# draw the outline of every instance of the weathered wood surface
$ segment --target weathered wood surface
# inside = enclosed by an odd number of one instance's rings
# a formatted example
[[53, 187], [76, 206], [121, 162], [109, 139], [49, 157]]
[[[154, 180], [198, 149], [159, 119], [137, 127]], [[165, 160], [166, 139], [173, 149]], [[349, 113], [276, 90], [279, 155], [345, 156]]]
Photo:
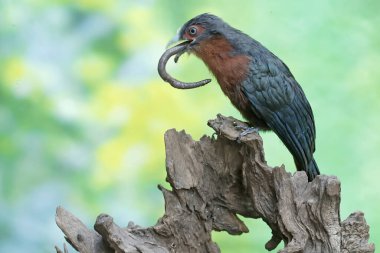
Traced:
[[64, 233], [67, 241], [79, 252], [103, 253], [114, 252], [135, 252], [152, 253], [177, 252], [184, 253], [205, 252], [212, 253], [221, 251], [211, 239], [211, 230], [226, 231], [233, 236], [249, 231], [246, 226], [236, 215], [253, 218], [262, 218], [272, 230], [272, 236], [264, 247], [269, 250], [274, 249], [283, 240], [286, 247], [278, 252], [358, 252], [374, 252], [374, 245], [368, 243], [369, 229], [361, 212], [352, 213], [345, 221], [341, 222], [339, 210], [340, 200], [340, 181], [334, 176], [321, 175], [309, 184], [305, 172], [297, 172], [293, 175], [285, 171], [284, 166], [271, 168], [265, 162], [262, 139], [258, 134], [250, 134], [237, 140], [240, 132], [235, 126], [245, 124], [233, 118], [218, 115], [217, 119], [208, 121], [208, 125], [216, 131], [217, 139], [204, 136], [199, 141], [195, 141], [183, 131], [168, 130], [165, 135], [167, 180], [171, 186], [171, 190], [158, 186], [165, 198], [165, 215], [153, 226], [145, 229], [131, 223], [125, 229], [115, 224], [110, 216], [103, 214], [99, 215], [93, 230], [87, 229], [80, 220], [61, 207], [57, 208], [56, 222]]

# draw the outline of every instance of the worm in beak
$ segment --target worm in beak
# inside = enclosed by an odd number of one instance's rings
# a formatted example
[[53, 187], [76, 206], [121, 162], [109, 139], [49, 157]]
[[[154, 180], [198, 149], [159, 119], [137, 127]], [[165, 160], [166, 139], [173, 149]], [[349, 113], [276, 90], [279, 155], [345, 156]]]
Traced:
[[182, 82], [176, 79], [169, 75], [166, 71], [166, 65], [169, 59], [174, 55], [176, 55], [174, 61], [177, 63], [178, 60], [181, 55], [186, 52], [189, 43], [190, 42], [186, 41], [166, 50], [162, 56], [161, 57], [158, 64], [158, 72], [162, 79], [167, 82], [172, 86], [179, 89], [190, 89], [199, 87], [211, 82], [211, 79], [206, 79], [201, 81], [195, 82]]

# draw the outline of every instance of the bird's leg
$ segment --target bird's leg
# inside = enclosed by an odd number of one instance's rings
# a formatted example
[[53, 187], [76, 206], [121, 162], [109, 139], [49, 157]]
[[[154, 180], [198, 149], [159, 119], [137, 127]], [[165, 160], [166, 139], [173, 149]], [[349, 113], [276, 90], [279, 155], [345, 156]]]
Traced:
[[250, 127], [244, 127], [240, 126], [240, 129], [243, 130], [239, 135], [236, 140], [237, 140], [238, 143], [240, 143], [241, 138], [249, 134], [254, 133], [258, 133], [259, 129], [260, 128]]
[[242, 131], [239, 135], [237, 139], [239, 142], [241, 138], [242, 137], [252, 133], [258, 133], [259, 129], [260, 128], [255, 127], [247, 126], [238, 125], [237, 122], [234, 121], [233, 124], [236, 130]]
[[240, 137], [253, 133], [258, 133], [259, 129], [260, 128], [252, 127], [244, 127], [240, 126], [240, 130], [244, 130], [239, 134]]

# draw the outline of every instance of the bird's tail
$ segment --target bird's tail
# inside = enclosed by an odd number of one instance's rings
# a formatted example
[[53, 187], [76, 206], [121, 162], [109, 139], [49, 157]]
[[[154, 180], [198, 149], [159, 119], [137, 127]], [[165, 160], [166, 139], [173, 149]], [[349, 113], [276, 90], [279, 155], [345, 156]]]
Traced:
[[316, 162], [313, 157], [306, 170], [307, 176], [308, 176], [308, 180], [311, 181], [318, 175], [320, 174], [320, 172]]

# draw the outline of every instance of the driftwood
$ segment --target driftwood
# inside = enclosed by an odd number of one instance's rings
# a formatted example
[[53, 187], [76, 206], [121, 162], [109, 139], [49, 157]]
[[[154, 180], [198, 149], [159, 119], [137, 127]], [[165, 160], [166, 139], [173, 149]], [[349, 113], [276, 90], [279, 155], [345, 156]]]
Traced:
[[334, 176], [321, 175], [309, 184], [305, 172], [297, 172], [293, 175], [285, 171], [284, 166], [270, 168], [264, 158], [262, 138], [254, 133], [237, 139], [240, 133], [235, 126], [246, 124], [233, 118], [218, 115], [217, 119], [208, 121], [208, 125], [216, 131], [217, 139], [204, 136], [199, 141], [195, 141], [183, 131], [169, 130], [165, 133], [167, 181], [171, 184], [171, 190], [158, 186], [165, 198], [165, 214], [153, 227], [143, 228], [131, 223], [125, 228], [118, 227], [110, 216], [103, 214], [99, 215], [94, 226], [95, 231], [87, 228], [79, 219], [61, 207], [57, 207], [56, 222], [64, 233], [67, 241], [78, 251], [95, 253], [108, 252], [138, 252], [151, 253], [178, 252], [182, 253], [191, 252], [220, 252], [219, 248], [211, 239], [211, 230], [226, 231], [233, 236], [248, 232], [246, 225], [236, 215], [253, 218], [262, 218], [272, 230], [272, 238], [266, 243], [265, 248], [272, 251], [283, 240], [286, 247], [279, 252], [374, 252], [374, 245], [368, 243], [369, 229], [362, 212], [355, 212], [341, 223], [339, 211], [340, 201], [340, 181]]

